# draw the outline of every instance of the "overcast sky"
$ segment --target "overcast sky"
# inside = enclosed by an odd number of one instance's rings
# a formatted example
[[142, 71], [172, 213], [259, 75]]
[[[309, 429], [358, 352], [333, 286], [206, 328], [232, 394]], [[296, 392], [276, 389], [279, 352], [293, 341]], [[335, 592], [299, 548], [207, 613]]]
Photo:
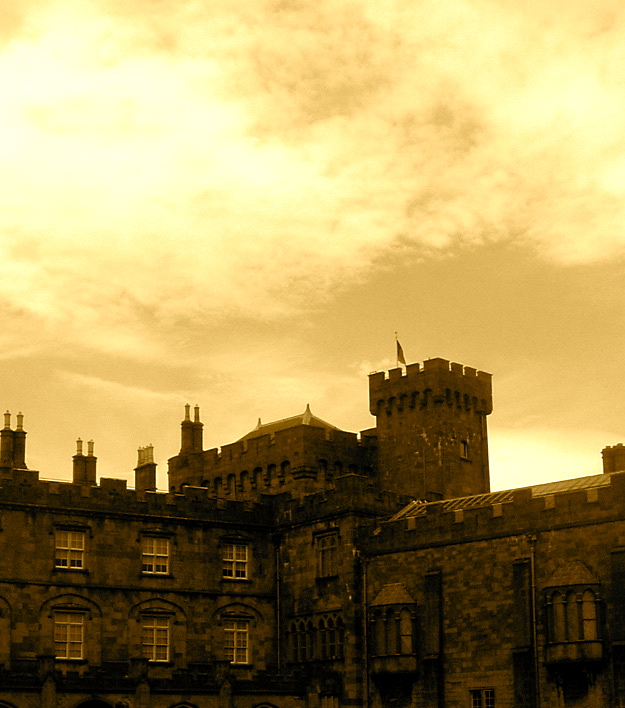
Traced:
[[25, 414], [28, 465], [47, 478], [70, 478], [76, 438], [94, 439], [100, 476], [131, 478], [138, 446], [154, 443], [161, 488], [166, 488], [166, 459], [177, 453], [184, 403], [201, 405], [206, 448], [234, 441], [262, 421], [299, 414], [309, 402], [315, 414], [349, 431], [369, 428], [367, 373], [395, 366], [395, 330], [410, 362], [440, 356], [493, 373], [495, 410], [490, 418], [492, 487], [496, 489], [601, 472], [601, 448], [625, 439], [624, 319], [625, 301], [625, 11], [621, 0], [363, 0], [265, 1], [177, 0], [13, 0], [0, 8], [0, 308], [0, 407]]

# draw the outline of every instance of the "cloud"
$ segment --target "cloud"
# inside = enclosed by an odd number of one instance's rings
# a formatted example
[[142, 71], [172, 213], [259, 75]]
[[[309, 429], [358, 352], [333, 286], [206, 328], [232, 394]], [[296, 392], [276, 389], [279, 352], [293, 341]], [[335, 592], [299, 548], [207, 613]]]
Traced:
[[176, 4], [95, 0], [82, 3], [22, 3], [0, 54], [0, 81], [6, 105], [0, 123], [3, 192], [0, 202], [0, 296], [10, 310], [33, 319], [38, 329], [99, 350], [162, 358], [179, 328], [236, 317], [275, 320], [320, 304], [397, 252], [422, 257], [453, 251], [462, 245], [516, 239], [559, 264], [586, 263], [622, 255], [625, 178], [625, 80], [622, 76], [624, 13], [616, 3], [515, 5], [479, 0], [455, 0], [445, 4], [396, 2], [248, 2], [242, 7], [190, 1]]

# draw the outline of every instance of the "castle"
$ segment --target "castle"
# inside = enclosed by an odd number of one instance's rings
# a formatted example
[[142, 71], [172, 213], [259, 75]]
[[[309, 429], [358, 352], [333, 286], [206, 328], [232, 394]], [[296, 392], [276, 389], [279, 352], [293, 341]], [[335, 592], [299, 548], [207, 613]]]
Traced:
[[257, 426], [234, 443], [204, 451], [200, 408], [184, 410], [180, 452], [169, 460], [169, 491], [157, 492], [152, 447], [140, 448], [133, 489], [120, 479], [98, 478], [93, 443], [78, 442], [71, 483], [44, 481], [26, 465], [26, 434], [20, 413], [14, 430], [7, 412], [0, 443], [0, 708], [504, 708], [625, 707], [625, 445], [604, 448], [602, 474], [505, 491], [490, 492], [487, 417], [492, 409], [491, 375], [438, 358], [369, 376], [370, 408], [376, 426], [357, 434], [343, 431], [315, 416], [308, 406], [301, 415]]

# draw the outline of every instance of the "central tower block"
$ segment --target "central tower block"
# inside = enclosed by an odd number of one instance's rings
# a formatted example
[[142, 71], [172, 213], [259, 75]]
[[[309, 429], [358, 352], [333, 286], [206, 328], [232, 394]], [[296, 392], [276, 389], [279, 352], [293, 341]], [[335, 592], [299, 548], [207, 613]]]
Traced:
[[490, 374], [439, 358], [407, 365], [405, 375], [401, 368], [371, 374], [369, 378], [370, 412], [376, 417], [378, 441], [378, 473], [383, 488], [411, 495], [419, 499], [436, 500], [490, 492], [486, 416], [492, 412], [492, 378]]

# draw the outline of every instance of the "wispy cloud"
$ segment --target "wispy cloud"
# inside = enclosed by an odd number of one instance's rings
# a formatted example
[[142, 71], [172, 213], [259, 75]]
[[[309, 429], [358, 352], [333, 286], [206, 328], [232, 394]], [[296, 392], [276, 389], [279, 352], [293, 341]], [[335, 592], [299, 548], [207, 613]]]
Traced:
[[400, 250], [424, 256], [453, 250], [462, 244], [516, 239], [561, 264], [589, 262], [621, 254], [625, 245], [625, 80], [622, 75], [625, 13], [615, 2], [518, 4], [463, 0], [444, 3], [379, 2], [248, 2], [243, 7], [189, 0], [175, 5], [95, 1], [16, 4], [0, 57], [0, 83], [5, 101], [0, 123], [3, 192], [0, 201], [0, 297], [14, 310], [72, 342], [83, 341], [98, 350], [167, 358], [164, 342], [182, 324], [235, 316], [269, 320], [313, 306], [373, 269], [386, 256]]

